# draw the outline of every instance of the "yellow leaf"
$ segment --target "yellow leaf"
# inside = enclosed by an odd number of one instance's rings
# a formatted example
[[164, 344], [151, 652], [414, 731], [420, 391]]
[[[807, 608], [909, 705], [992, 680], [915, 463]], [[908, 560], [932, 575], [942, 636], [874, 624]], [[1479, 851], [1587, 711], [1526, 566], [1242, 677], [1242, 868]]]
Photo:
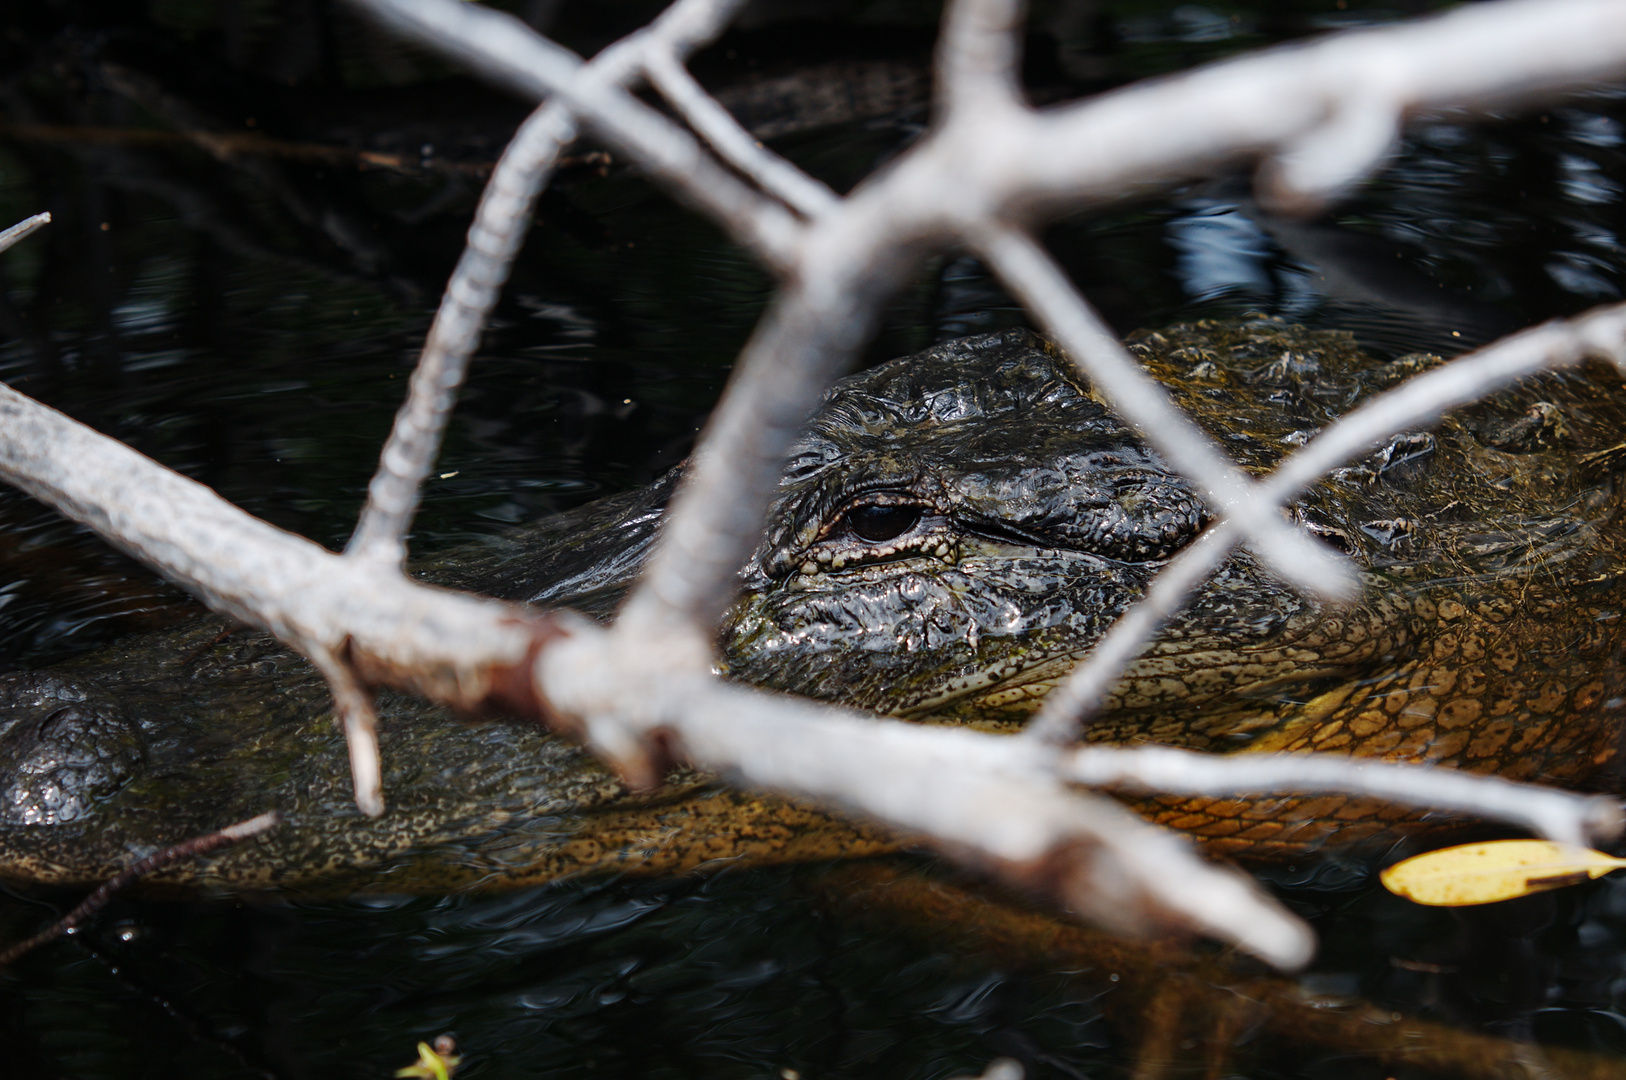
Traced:
[[403, 1080], [450, 1080], [461, 1060], [459, 1055], [444, 1053], [424, 1042], [419, 1042], [417, 1046], [420, 1059], [412, 1065], [397, 1070], [394, 1076]]
[[1446, 848], [1407, 859], [1383, 871], [1379, 878], [1389, 891], [1420, 904], [1439, 906], [1465, 906], [1501, 901], [1587, 881], [1626, 865], [1626, 861], [1586, 848], [1539, 840], [1505, 840]]

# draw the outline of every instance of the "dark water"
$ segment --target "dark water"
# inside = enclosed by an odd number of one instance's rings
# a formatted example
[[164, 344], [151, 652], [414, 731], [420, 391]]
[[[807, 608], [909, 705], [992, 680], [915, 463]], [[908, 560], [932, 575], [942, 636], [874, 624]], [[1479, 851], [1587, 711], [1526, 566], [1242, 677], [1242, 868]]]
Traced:
[[[21, 0], [0, 10], [0, 220], [51, 210], [56, 223], [0, 260], [0, 377], [217, 489], [256, 514], [334, 546], [342, 544], [488, 165], [524, 110], [373, 34], [326, 2]], [[7, 1076], [384, 1076], [412, 1059], [415, 1040], [455, 1031], [473, 1076], [944, 1077], [1014, 1055], [1035, 1075], [1392, 1076], [1412, 1073], [1340, 1047], [1258, 1034], [1258, 1025], [1191, 1037], [1240, 1044], [1234, 1056], [1152, 1041], [1113, 1004], [1141, 991], [1065, 965], [969, 951], [850, 914], [806, 873], [783, 870], [664, 882], [597, 882], [495, 897], [280, 904], [119, 902], [95, 925], [0, 974], [0, 1038]], [[1626, 276], [1620, 245], [1623, 99], [1603, 90], [1543, 112], [1469, 127], [1442, 121], [1413, 129], [1397, 162], [1322, 222], [1273, 222], [1249, 203], [1245, 181], [1227, 179], [1053, 227], [1047, 241], [1120, 330], [1200, 313], [1256, 309], [1354, 332], [1376, 352], [1452, 351], [1527, 323], [1618, 298]], [[683, 456], [768, 294], [766, 278], [708, 225], [677, 209], [619, 162], [581, 159], [550, 189], [465, 394], [413, 540], [420, 553], [648, 481]], [[1481, 911], [1426, 912], [1374, 889], [1362, 865], [1317, 864], [1274, 874], [1288, 902], [1317, 922], [1324, 953], [1301, 988], [1316, 1003], [1365, 998], [1385, 1010], [1527, 1042], [1626, 1054], [1626, 888], [1609, 881]], [[842, 190], [919, 136], [926, 110], [908, 91], [844, 117], [764, 101], [751, 87], [828, 85], [831, 60], [893, 73], [893, 86], [918, 85], [933, 31], [932, 4], [762, 3], [695, 66], [789, 156]], [[1413, 11], [1306, 2], [1273, 4], [1059, 3], [1037, 8], [1027, 78], [1035, 97], [1052, 101], [1326, 28]], [[185, 599], [28, 499], [0, 490], [0, 671], [36, 665], [176, 617]], [[871, 361], [1021, 318], [974, 261], [949, 256], [891, 303]], [[655, 5], [530, 2], [523, 11], [584, 52], [628, 31]], [[29, 934], [75, 897], [0, 900], [0, 935]], [[275, 139], [271, 153], [211, 154], [198, 133]], [[340, 148], [319, 160], [290, 146]]]

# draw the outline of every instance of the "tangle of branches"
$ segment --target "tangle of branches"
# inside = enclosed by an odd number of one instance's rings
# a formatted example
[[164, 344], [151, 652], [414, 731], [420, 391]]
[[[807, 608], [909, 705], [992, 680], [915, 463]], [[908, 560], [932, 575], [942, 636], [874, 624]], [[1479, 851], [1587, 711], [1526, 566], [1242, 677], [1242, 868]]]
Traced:
[[[517, 131], [487, 186], [347, 550], [340, 555], [253, 518], [199, 485], [21, 395], [0, 386], [0, 476], [61, 510], [233, 617], [273, 632], [323, 671], [348, 734], [358, 805], [383, 813], [372, 688], [399, 686], [463, 708], [495, 707], [577, 736], [630, 777], [650, 779], [678, 759], [757, 788], [826, 802], [923, 836], [998, 873], [1050, 887], [1077, 914], [1127, 931], [1169, 925], [1222, 938], [1283, 967], [1305, 963], [1314, 945], [1308, 929], [1239, 872], [1205, 862], [1180, 838], [1148, 825], [1090, 786], [1202, 795], [1341, 792], [1498, 819], [1578, 844], [1615, 834], [1621, 819], [1613, 801], [1459, 773], [1324, 756], [1207, 756], [1168, 748], [1079, 747], [1075, 738], [1117, 674], [1239, 543], [1299, 588], [1335, 598], [1353, 594], [1354, 569], [1290, 525], [1278, 507], [1381, 439], [1533, 372], [1600, 356], [1626, 368], [1626, 304], [1534, 328], [1438, 368], [1382, 396], [1319, 435], [1264, 479], [1250, 478], [1141, 371], [1032, 233], [1047, 219], [1251, 164], [1260, 202], [1288, 214], [1318, 209], [1383, 164], [1409, 118], [1521, 106], [1626, 74], [1626, 7], [1615, 0], [1498, 0], [1419, 21], [1328, 36], [1040, 111], [1023, 101], [1019, 79], [1020, 0], [950, 0], [936, 53], [935, 118], [924, 137], [844, 198], [756, 142], [686, 71], [685, 59], [721, 33], [743, 0], [678, 0], [651, 24], [587, 62], [502, 13], [456, 0], [350, 0], [388, 28], [542, 104]], [[785, 451], [824, 388], [854, 361], [885, 303], [931, 255], [954, 247], [975, 253], [1130, 423], [1200, 488], [1218, 522], [1172, 562], [1018, 738], [920, 726], [726, 684], [712, 674], [712, 634], [759, 534]], [[778, 278], [779, 287], [704, 435], [647, 571], [612, 626], [425, 587], [404, 577], [405, 537], [468, 363], [552, 168], [578, 135], [607, 145], [682, 202], [716, 222]], [[663, 114], [633, 93], [649, 86], [672, 110]]]

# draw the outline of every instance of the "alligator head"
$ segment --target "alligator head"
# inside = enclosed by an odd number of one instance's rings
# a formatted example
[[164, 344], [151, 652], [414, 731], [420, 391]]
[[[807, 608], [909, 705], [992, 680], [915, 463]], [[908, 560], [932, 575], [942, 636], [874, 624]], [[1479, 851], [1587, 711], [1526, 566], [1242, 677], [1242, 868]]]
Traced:
[[[1022, 330], [957, 340], [857, 375], [831, 390], [794, 450], [769, 515], [766, 537], [744, 572], [745, 598], [733, 609], [723, 633], [727, 669], [747, 681], [905, 716], [949, 713], [987, 725], [1019, 721], [1145, 589], [1151, 575], [1204, 528], [1210, 515], [1190, 485], [1112, 413], [1053, 347]], [[1206, 697], [1223, 690], [1219, 650], [1253, 647], [1303, 618], [1310, 606], [1243, 559], [1207, 590], [1201, 605], [1202, 648], [1208, 655]]]

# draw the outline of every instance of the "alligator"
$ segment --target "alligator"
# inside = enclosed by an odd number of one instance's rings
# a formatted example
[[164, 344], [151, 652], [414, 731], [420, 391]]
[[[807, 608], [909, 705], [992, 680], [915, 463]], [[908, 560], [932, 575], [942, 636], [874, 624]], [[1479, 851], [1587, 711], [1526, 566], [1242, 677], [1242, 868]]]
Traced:
[[[1626, 386], [1611, 367], [1535, 376], [1421, 430], [1402, 433], [1331, 475], [1286, 511], [1360, 567], [1362, 599], [1336, 606], [1294, 592], [1243, 549], [1233, 556], [1118, 682], [1086, 738], [1237, 753], [1320, 750], [1442, 765], [1570, 786], [1606, 786], [1626, 715], [1626, 673], [1616, 631], [1626, 597], [1619, 476], [1626, 465]], [[411, 696], [386, 692], [379, 702], [388, 814], [368, 820], [354, 808], [343, 743], [321, 678], [277, 641], [207, 616], [44, 669], [0, 678], [0, 879], [59, 884], [98, 882], [153, 851], [274, 807], [286, 821], [275, 833], [159, 875], [173, 888], [418, 892], [527, 885], [590, 871], [662, 872], [698, 866], [854, 857], [896, 849], [899, 839], [815, 807], [732, 789], [683, 769], [652, 790], [632, 790], [575, 743], [516, 722], [468, 723]], [[789, 458], [760, 546], [740, 572], [741, 592], [718, 633], [719, 662], [727, 677], [924, 722], [1017, 730], [1166, 561], [1211, 523], [1203, 498], [1111, 411], [1053, 346], [1024, 330], [952, 341], [849, 377], [830, 389]], [[1260, 318], [1191, 323], [1133, 335], [1128, 347], [1246, 469], [1261, 474], [1335, 418], [1440, 358], [1372, 359], [1347, 335]], [[444, 558], [417, 572], [435, 582], [609, 619], [649, 551], [681, 472]], [[1142, 798], [1138, 809], [1226, 856], [1268, 859], [1385, 840], [1450, 823], [1382, 804], [1346, 797], [1169, 798]]]

